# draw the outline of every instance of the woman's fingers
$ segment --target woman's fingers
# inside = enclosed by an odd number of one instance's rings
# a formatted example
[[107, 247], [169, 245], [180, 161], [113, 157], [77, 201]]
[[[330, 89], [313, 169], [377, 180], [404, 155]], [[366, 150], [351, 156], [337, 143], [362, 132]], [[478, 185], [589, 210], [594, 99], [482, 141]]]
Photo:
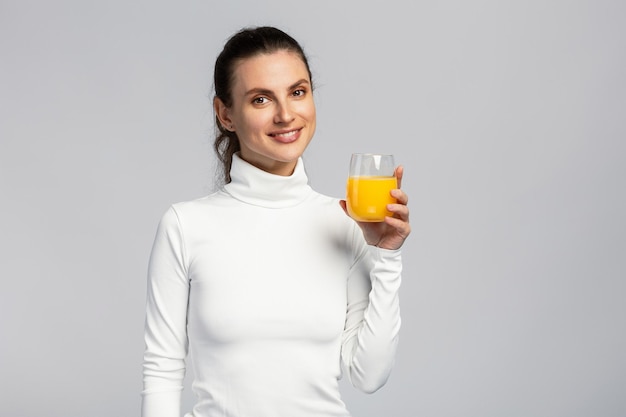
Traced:
[[395, 229], [397, 234], [404, 240], [409, 236], [411, 229], [409, 222], [409, 209], [407, 205], [408, 201], [408, 195], [399, 189], [391, 191], [392, 196], [397, 200], [397, 204], [388, 204], [387, 209], [394, 214], [393, 217], [388, 217], [384, 220], [387, 224]]
[[410, 221], [409, 220], [409, 211], [408, 206], [401, 204], [390, 204], [386, 207], [390, 212], [394, 213], [394, 217], [398, 218], [406, 222]]
[[398, 204], [407, 205], [408, 203], [408, 196], [405, 192], [400, 189], [396, 189], [391, 191], [391, 196], [395, 198]]
[[411, 231], [410, 224], [402, 218], [390, 217], [385, 217], [385, 223], [390, 226], [394, 228], [397, 235], [402, 239], [397, 246], [399, 248], [407, 237], [408, 237]]

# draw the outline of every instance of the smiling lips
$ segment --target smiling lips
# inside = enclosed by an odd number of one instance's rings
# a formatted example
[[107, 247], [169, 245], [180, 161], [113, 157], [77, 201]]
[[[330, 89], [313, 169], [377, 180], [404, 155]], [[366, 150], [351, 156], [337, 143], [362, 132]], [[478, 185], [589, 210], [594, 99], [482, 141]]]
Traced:
[[274, 133], [270, 133], [269, 136], [275, 140], [282, 143], [290, 143], [295, 141], [299, 138], [302, 128], [284, 131]]

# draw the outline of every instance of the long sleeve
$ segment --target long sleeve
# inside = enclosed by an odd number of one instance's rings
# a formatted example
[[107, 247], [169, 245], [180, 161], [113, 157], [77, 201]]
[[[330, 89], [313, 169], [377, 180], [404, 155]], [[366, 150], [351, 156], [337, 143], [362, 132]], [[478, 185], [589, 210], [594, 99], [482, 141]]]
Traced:
[[186, 326], [187, 320], [187, 308], [189, 293], [189, 281], [187, 276], [184, 241], [178, 218], [174, 208], [170, 208], [162, 218], [157, 231], [149, 262], [145, 333], [145, 348], [143, 368], [142, 417], [179, 417], [181, 397], [185, 372], [185, 360], [188, 348], [188, 343]]
[[348, 301], [346, 323], [342, 344], [342, 360], [351, 382], [355, 387], [370, 394], [381, 388], [386, 383], [392, 368], [397, 347], [400, 324], [400, 313], [398, 293], [401, 281], [401, 271], [402, 267], [400, 250], [386, 250], [371, 246], [364, 246], [361, 251], [350, 273], [348, 281]]

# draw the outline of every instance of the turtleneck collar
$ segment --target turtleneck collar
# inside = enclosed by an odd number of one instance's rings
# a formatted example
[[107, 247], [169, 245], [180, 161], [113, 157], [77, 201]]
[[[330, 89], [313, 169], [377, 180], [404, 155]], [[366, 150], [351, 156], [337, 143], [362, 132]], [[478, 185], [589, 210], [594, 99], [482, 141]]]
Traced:
[[281, 208], [294, 206], [300, 203], [311, 193], [312, 189], [308, 184], [308, 180], [302, 159], [298, 159], [294, 172], [291, 176], [281, 176], [266, 172], [244, 161], [238, 154], [234, 154], [230, 173], [232, 181], [224, 186], [224, 190], [233, 197], [248, 204], [270, 208]]

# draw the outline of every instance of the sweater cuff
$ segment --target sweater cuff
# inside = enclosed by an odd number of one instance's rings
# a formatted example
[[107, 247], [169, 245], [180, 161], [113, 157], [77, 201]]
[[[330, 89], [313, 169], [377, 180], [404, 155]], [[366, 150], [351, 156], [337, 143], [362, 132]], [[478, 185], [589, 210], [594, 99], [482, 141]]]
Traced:
[[384, 249], [373, 246], [369, 246], [368, 251], [370, 256], [373, 261], [373, 268], [371, 272], [371, 278], [385, 284], [384, 285], [390, 290], [397, 291], [400, 285], [401, 280], [402, 266], [401, 251], [400, 249], [394, 250]]
[[180, 416], [181, 399], [182, 395], [182, 390], [172, 391], [144, 390], [142, 400], [141, 417], [165, 417]]
[[372, 245], [368, 245], [368, 250], [370, 255], [375, 262], [381, 262], [387, 264], [395, 264], [401, 266], [401, 249], [394, 250], [381, 248]]

